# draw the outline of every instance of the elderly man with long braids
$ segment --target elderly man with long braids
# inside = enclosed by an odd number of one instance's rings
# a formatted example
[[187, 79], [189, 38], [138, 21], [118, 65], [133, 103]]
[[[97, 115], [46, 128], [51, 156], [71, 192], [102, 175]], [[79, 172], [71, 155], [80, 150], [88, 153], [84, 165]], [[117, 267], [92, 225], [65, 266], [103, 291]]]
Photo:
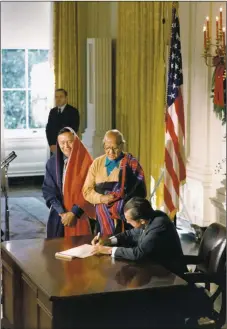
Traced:
[[98, 226], [97, 230], [103, 235], [115, 234], [115, 233], [123, 231], [127, 225], [124, 217], [123, 208], [125, 203], [131, 198], [135, 196], [146, 197], [146, 188], [144, 174], [143, 170], [137, 159], [132, 154], [123, 152], [125, 141], [122, 133], [117, 130], [111, 130], [106, 132], [103, 141], [103, 145], [105, 154], [95, 159], [89, 169], [88, 174], [83, 189], [84, 198], [90, 203], [95, 205], [97, 222]]
[[89, 168], [92, 162], [92, 159], [89, 153], [78, 137], [73, 129], [69, 127], [65, 127], [59, 131], [57, 139], [57, 152], [48, 161], [46, 167], [46, 172], [42, 189], [44, 198], [48, 207], [50, 208], [50, 212], [47, 227], [47, 238], [51, 238], [67, 236], [91, 235], [90, 218], [95, 219], [95, 207], [85, 200], [82, 193], [82, 188]]

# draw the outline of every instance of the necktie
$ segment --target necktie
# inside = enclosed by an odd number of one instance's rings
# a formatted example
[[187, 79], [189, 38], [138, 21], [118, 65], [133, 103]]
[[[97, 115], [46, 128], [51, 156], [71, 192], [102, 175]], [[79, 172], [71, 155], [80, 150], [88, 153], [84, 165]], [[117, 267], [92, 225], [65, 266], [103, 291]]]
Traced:
[[62, 182], [64, 186], [64, 184], [65, 176], [67, 164], [68, 159], [67, 157], [64, 161], [63, 171]]
[[61, 108], [58, 108], [58, 114], [61, 114]]

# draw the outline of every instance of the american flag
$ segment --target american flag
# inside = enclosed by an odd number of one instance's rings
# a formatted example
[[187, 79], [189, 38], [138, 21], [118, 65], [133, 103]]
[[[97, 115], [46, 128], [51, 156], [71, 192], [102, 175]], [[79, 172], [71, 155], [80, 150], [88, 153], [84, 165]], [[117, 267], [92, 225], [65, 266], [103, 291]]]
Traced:
[[164, 183], [164, 202], [165, 212], [173, 219], [179, 209], [180, 185], [184, 183], [186, 179], [185, 149], [185, 126], [183, 101], [181, 88], [183, 84], [182, 63], [181, 49], [179, 20], [176, 7], [173, 5], [172, 14], [171, 41], [168, 74], [166, 122], [165, 147], [165, 160]]

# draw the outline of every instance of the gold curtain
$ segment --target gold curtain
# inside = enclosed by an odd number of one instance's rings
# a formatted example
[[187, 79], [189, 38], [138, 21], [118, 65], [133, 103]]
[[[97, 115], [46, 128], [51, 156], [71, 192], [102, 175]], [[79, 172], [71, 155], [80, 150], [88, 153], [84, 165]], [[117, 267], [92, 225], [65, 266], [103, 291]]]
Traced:
[[54, 22], [53, 20], [54, 28], [54, 62], [55, 82], [56, 88], [63, 88], [68, 91], [68, 103], [79, 109], [81, 118], [80, 131], [83, 132], [84, 128], [84, 116], [85, 106], [84, 85], [85, 83], [83, 78], [82, 80], [81, 70], [84, 64], [84, 60], [81, 56], [81, 53], [79, 45], [81, 44], [80, 34], [79, 33], [81, 24], [81, 20], [78, 14], [79, 11], [77, 2], [65, 2], [54, 2]]
[[[171, 2], [119, 2], [118, 13], [117, 59], [117, 94], [116, 119], [117, 127], [124, 135], [127, 143], [126, 149], [139, 159], [145, 173], [148, 190], [148, 195], [150, 195], [150, 180], [152, 175], [156, 182], [160, 174], [160, 170], [164, 164], [164, 143], [165, 121], [164, 112], [166, 89], [166, 63], [168, 32], [168, 19], [171, 8]], [[157, 191], [157, 196], [156, 203], [159, 207], [163, 199], [163, 183]]]

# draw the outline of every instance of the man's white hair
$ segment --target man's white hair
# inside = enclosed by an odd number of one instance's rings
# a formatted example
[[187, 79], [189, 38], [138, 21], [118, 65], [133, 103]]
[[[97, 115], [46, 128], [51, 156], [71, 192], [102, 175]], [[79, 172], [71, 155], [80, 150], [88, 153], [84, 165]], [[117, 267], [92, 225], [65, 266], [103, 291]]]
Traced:
[[103, 144], [104, 144], [106, 139], [108, 136], [109, 135], [115, 135], [117, 140], [117, 144], [125, 144], [124, 136], [123, 135], [119, 130], [115, 129], [111, 130], [110, 130], [105, 133], [103, 140]]

